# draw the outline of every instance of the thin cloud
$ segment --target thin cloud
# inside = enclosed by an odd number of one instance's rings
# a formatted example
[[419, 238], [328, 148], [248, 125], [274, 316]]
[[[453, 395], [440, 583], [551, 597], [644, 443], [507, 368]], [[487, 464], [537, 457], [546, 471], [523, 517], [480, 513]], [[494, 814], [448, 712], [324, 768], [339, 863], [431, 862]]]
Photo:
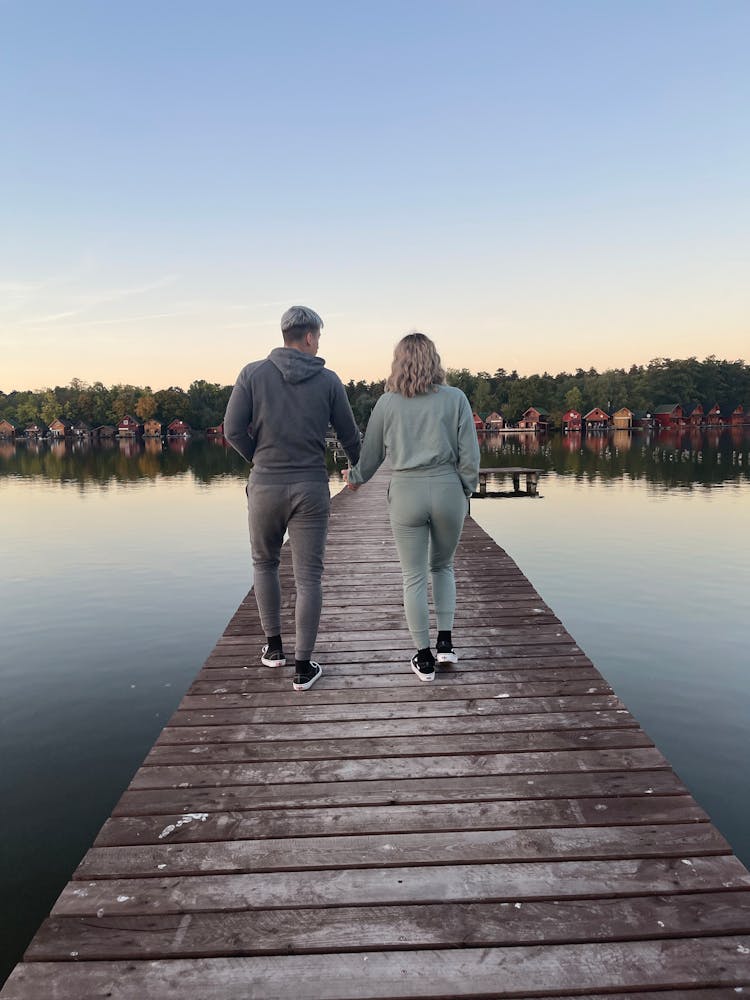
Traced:
[[177, 280], [178, 275], [167, 275], [143, 285], [119, 289], [113, 289], [83, 298], [73, 308], [59, 312], [22, 320], [18, 325], [26, 327], [35, 327], [58, 323], [64, 320], [79, 316], [98, 306], [137, 296], [168, 285]]
[[[102, 327], [106, 326], [134, 324], [168, 318], [183, 318], [193, 314], [188, 311], [169, 311], [160, 313], [135, 316], [128, 316], [109, 319], [76, 321], [73, 325], [75, 329], [87, 327]], [[32, 332], [36, 330], [43, 331], [48, 324], [37, 327], [31, 326], [28, 327]]]
[[232, 330], [266, 327], [275, 321], [270, 319], [265, 321], [250, 321], [240, 322], [222, 325], [220, 328], [224, 330]]
[[78, 326], [96, 326], [119, 325], [131, 323], [135, 323], [167, 318], [185, 317], [192, 314], [188, 311], [169, 311], [161, 313], [104, 320], [89, 320], [79, 323]]
[[7, 312], [22, 306], [46, 289], [73, 284], [92, 271], [92, 261], [85, 260], [74, 268], [63, 272], [39, 279], [18, 280], [14, 279], [0, 280], [0, 309]]

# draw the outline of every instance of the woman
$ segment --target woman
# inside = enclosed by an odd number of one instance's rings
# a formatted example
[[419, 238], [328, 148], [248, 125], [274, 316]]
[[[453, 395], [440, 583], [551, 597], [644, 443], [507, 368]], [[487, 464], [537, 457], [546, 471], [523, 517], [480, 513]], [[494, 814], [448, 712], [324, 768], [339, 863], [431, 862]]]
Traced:
[[445, 385], [445, 375], [434, 343], [426, 335], [415, 332], [404, 337], [396, 346], [386, 391], [372, 410], [359, 462], [345, 474], [349, 488], [354, 490], [372, 477], [387, 455], [393, 468], [388, 494], [390, 520], [402, 568], [405, 614], [417, 651], [410, 661], [412, 669], [421, 681], [434, 681], [436, 660], [430, 648], [427, 585], [428, 568], [431, 573], [438, 631], [436, 647], [437, 663], [458, 662], [452, 641], [456, 594], [453, 559], [468, 508], [468, 498], [477, 487], [480, 454], [472, 412], [466, 396], [458, 389]]

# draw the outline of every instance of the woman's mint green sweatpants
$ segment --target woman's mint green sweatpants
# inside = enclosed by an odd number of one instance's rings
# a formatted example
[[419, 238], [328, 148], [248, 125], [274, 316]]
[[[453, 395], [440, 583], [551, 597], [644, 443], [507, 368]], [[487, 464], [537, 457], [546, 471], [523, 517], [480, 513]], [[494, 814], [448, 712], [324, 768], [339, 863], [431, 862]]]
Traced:
[[453, 629], [456, 601], [456, 593], [453, 560], [469, 505], [460, 479], [453, 466], [438, 466], [434, 469], [393, 473], [388, 492], [390, 521], [402, 568], [404, 603], [407, 623], [418, 650], [429, 647], [429, 612], [427, 583], [428, 571], [431, 577], [438, 631]]

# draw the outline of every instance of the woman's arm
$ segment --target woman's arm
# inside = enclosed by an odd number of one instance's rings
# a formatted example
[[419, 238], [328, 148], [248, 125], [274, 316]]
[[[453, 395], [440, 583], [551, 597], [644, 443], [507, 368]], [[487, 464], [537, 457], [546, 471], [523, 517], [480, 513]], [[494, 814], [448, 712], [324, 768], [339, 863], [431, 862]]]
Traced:
[[355, 485], [367, 482], [374, 474], [385, 459], [384, 428], [385, 397], [381, 396], [373, 409], [367, 427], [361, 453], [358, 463], [349, 470], [347, 480], [349, 484]]
[[477, 433], [474, 423], [472, 410], [467, 397], [462, 393], [459, 410], [458, 431], [458, 455], [457, 470], [467, 496], [477, 491], [480, 460], [480, 452]]

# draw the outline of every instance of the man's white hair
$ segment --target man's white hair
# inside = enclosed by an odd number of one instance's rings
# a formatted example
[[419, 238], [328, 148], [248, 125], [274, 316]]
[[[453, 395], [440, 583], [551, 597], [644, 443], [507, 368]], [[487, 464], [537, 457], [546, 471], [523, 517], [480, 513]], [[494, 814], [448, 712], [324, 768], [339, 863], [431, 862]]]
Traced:
[[281, 318], [281, 331], [285, 332], [294, 327], [321, 329], [324, 325], [323, 321], [319, 315], [313, 310], [308, 307], [302, 306], [292, 306], [284, 312]]

